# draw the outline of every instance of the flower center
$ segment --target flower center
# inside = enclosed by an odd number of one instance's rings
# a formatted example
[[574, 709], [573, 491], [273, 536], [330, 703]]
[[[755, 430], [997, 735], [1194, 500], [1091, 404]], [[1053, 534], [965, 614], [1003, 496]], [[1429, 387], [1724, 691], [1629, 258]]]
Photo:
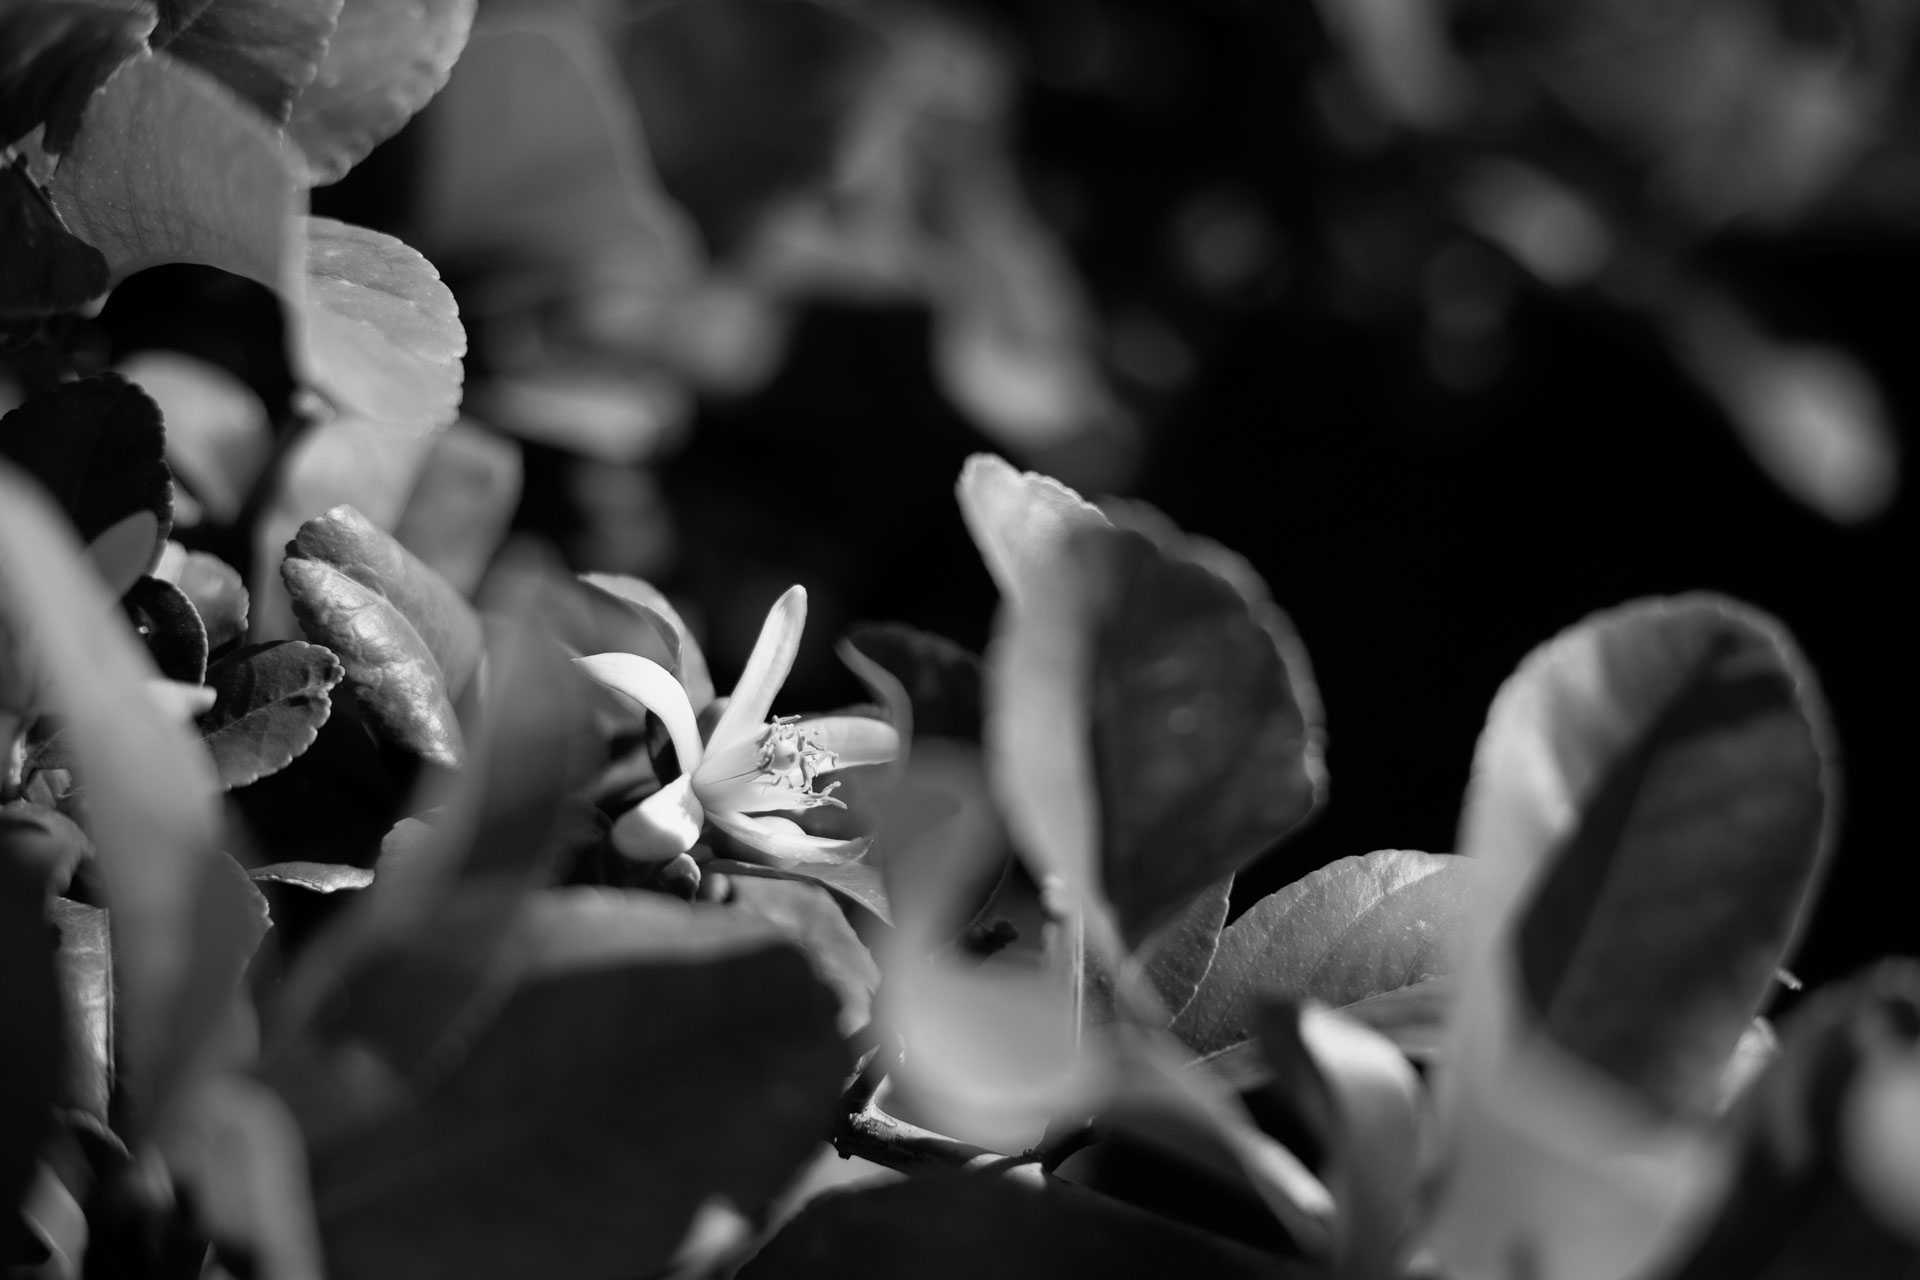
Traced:
[[837, 754], [819, 744], [812, 733], [798, 728], [799, 716], [775, 717], [763, 730], [758, 742], [760, 771], [767, 784], [795, 794], [794, 808], [827, 805], [845, 808], [845, 804], [830, 794], [841, 784], [835, 782], [818, 791], [814, 789], [818, 774], [831, 771], [839, 763]]

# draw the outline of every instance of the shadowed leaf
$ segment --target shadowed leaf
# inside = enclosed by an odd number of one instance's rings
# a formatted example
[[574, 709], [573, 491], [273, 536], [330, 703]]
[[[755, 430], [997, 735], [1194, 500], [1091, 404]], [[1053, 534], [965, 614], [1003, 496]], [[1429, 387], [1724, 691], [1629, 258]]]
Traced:
[[17, 1217], [14, 1212], [32, 1178], [40, 1146], [49, 1132], [63, 1068], [62, 1017], [55, 958], [58, 935], [47, 917], [49, 895], [40, 868], [16, 856], [0, 842], [0, 1028], [4, 1028], [8, 1051], [0, 1056], [0, 1247], [16, 1248]]
[[275, 125], [286, 125], [294, 99], [314, 78], [341, 9], [341, 0], [219, 0], [203, 9], [189, 24], [171, 34], [162, 46], [174, 57], [208, 72], [256, 108]]
[[128, 590], [122, 601], [123, 610], [162, 675], [170, 680], [199, 685], [205, 677], [209, 645], [206, 630], [192, 602], [177, 586], [156, 577], [142, 577]]
[[[27, 317], [74, 311], [106, 292], [110, 280], [105, 258], [98, 249], [66, 231], [45, 192], [29, 177], [23, 161], [0, 168], [0, 242], [11, 247], [0, 263], [0, 318]], [[0, 47], [4, 47], [4, 35], [0, 33]]]
[[63, 152], [71, 143], [93, 94], [121, 64], [144, 50], [147, 36], [155, 27], [155, 12], [150, 4], [104, 4], [62, 0], [17, 0], [0, 9], [0, 148], [8, 147], [44, 121], [43, 145], [48, 151]]
[[33, 398], [0, 419], [0, 456], [27, 470], [46, 487], [68, 515], [83, 541], [90, 541], [135, 511], [150, 511], [158, 521], [163, 538], [172, 520], [170, 474], [165, 463], [164, 432], [158, 407], [149, 396], [117, 374], [106, 373], [64, 384]]
[[332, 709], [328, 693], [345, 674], [341, 663], [330, 651], [318, 645], [289, 641], [251, 646], [228, 656], [208, 670], [207, 684], [217, 692], [214, 706], [196, 721], [203, 743], [211, 754], [222, 785], [232, 790], [282, 769], [311, 745]]

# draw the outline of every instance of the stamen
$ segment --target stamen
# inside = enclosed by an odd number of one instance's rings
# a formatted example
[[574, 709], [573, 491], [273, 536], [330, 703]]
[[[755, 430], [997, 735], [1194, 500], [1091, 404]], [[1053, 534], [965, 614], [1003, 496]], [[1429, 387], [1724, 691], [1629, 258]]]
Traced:
[[819, 773], [831, 772], [838, 764], [838, 754], [820, 745], [813, 733], [796, 728], [800, 716], [774, 717], [764, 729], [759, 740], [759, 768], [769, 784], [794, 794], [794, 807], [812, 807], [826, 805], [845, 808], [845, 804], [831, 795], [840, 783], [829, 784], [822, 790], [814, 790]]

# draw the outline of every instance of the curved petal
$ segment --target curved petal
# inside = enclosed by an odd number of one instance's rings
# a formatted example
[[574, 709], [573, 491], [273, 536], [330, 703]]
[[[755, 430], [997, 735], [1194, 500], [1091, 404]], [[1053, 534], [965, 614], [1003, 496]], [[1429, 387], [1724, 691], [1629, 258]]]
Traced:
[[842, 864], [857, 860], [866, 850], [870, 842], [863, 838], [838, 840], [808, 835], [795, 823], [783, 818], [715, 812], [711, 816], [714, 825], [753, 850], [785, 861]]
[[800, 642], [807, 612], [807, 595], [804, 587], [796, 585], [783, 594], [769, 611], [758, 638], [724, 713], [708, 740], [714, 750], [720, 750], [745, 738], [757, 737], [769, 713], [775, 696], [789, 673]]
[[625, 653], [606, 653], [573, 659], [574, 663], [598, 683], [636, 702], [663, 721], [670, 735], [683, 775], [690, 775], [705, 759], [696, 718], [685, 690], [666, 668], [647, 658]]
[[635, 862], [654, 863], [667, 861], [691, 849], [698, 840], [705, 812], [692, 788], [690, 776], [684, 774], [618, 818], [612, 829], [612, 842], [619, 853]]
[[801, 718], [796, 727], [815, 743], [835, 756], [834, 769], [889, 763], [899, 754], [899, 735], [890, 724], [872, 717], [853, 715], [826, 715]]

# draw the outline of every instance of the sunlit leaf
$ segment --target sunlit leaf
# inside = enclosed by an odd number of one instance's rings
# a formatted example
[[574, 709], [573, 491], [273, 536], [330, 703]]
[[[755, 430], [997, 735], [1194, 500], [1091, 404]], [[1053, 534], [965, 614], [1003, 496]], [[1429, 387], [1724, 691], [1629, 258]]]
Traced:
[[[24, 163], [17, 162], [0, 169], [0, 242], [13, 247], [0, 263], [0, 317], [12, 318], [74, 312], [106, 292], [109, 280], [106, 261], [99, 250], [66, 231], [47, 196], [28, 175]], [[75, 3], [74, 8], [93, 8]]]
[[315, 186], [337, 181], [382, 141], [394, 134], [441, 88], [465, 44], [475, 9], [474, 0], [429, 0], [400, 6], [384, 0], [346, 0], [316, 76], [295, 99], [286, 131], [305, 153]]
[[171, 262], [201, 263], [245, 276], [277, 291], [296, 296], [301, 258], [299, 213], [305, 211], [297, 158], [264, 119], [237, 101], [204, 74], [157, 52], [132, 59], [110, 78], [94, 100], [52, 186], [53, 201], [69, 229], [105, 254], [113, 281], [149, 266]]
[[982, 454], [968, 458], [957, 485], [957, 496], [967, 527], [1003, 597], [1016, 605], [1024, 604], [1041, 587], [1035, 576], [1048, 574], [1076, 530], [1107, 525], [1108, 518], [1070, 489], [1047, 476], [1019, 471], [999, 457]]
[[205, 7], [187, 24], [170, 32], [156, 47], [164, 47], [173, 57], [203, 69], [256, 108], [275, 125], [286, 125], [294, 99], [314, 78], [341, 10], [341, 0], [220, 0]]
[[1256, 903], [1223, 932], [1208, 975], [1173, 1030], [1202, 1055], [1251, 1037], [1255, 1011], [1261, 997], [1319, 1001], [1334, 1008], [1353, 1005], [1453, 971], [1473, 896], [1473, 868], [1453, 856], [1396, 850], [1337, 860]]
[[247, 785], [286, 766], [309, 747], [332, 709], [328, 693], [345, 673], [340, 661], [328, 650], [318, 645], [290, 641], [251, 646], [233, 653], [209, 669], [206, 683], [217, 692], [213, 707], [197, 719], [197, 726], [223, 785], [229, 789]]
[[156, 16], [151, 4], [92, 4], [81, 0], [21, 0], [0, 10], [0, 148], [9, 146], [43, 122], [47, 125], [42, 144], [51, 152], [65, 151], [72, 141], [92, 95], [122, 63], [143, 51]]
[[164, 458], [164, 432], [158, 407], [148, 395], [116, 374], [106, 373], [64, 384], [27, 401], [0, 420], [0, 455], [35, 476], [66, 512], [83, 541], [91, 541], [126, 516], [144, 509], [157, 517], [161, 537], [170, 526], [172, 511], [170, 477]]
[[324, 218], [306, 219], [305, 285], [301, 305], [292, 319], [303, 376], [339, 410], [401, 429], [423, 432], [451, 423], [459, 406], [466, 340], [453, 296], [429, 261], [390, 235]]
[[297, 861], [270, 865], [252, 869], [249, 874], [257, 882], [295, 885], [315, 893], [327, 894], [364, 889], [373, 883], [376, 874], [371, 870], [346, 864]]
[[63, 1010], [64, 1072], [60, 1101], [106, 1123], [114, 1079], [114, 961], [107, 910], [60, 898], [52, 901], [51, 916], [59, 931], [58, 971]]

